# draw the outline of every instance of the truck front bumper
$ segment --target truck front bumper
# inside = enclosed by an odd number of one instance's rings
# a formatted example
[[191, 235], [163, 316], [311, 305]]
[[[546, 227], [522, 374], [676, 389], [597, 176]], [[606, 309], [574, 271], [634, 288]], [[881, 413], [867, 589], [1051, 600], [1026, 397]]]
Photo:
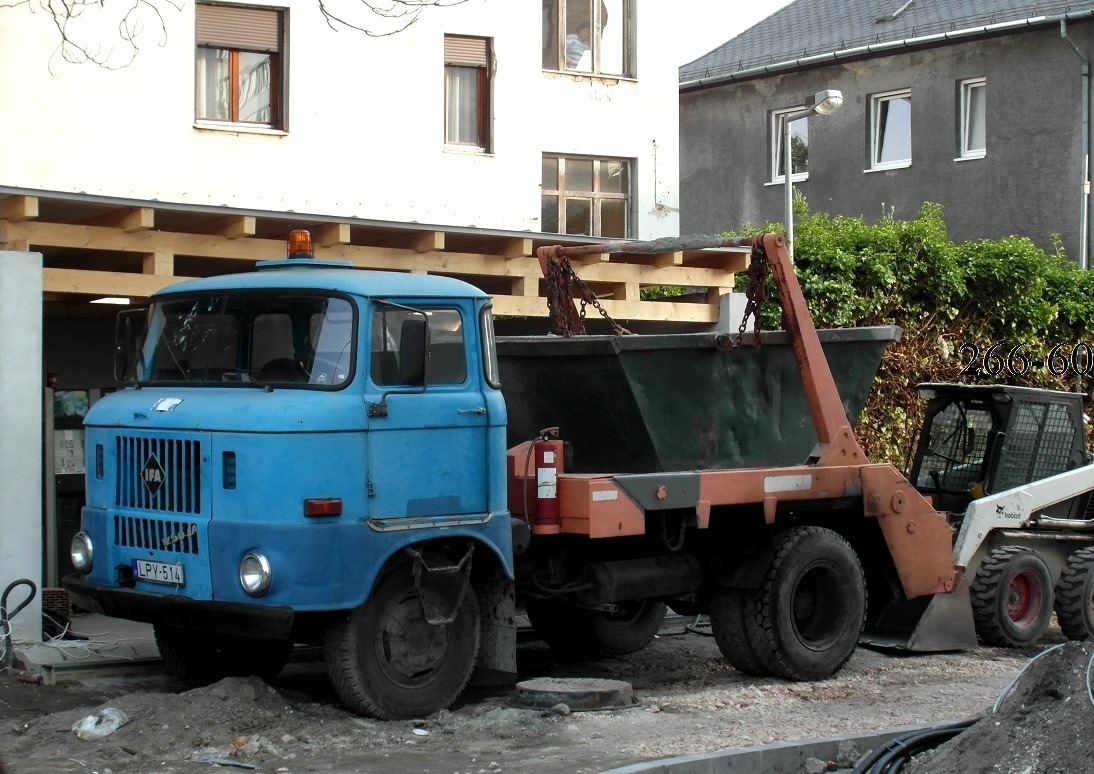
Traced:
[[88, 581], [78, 574], [71, 574], [63, 578], [62, 585], [76, 605], [84, 609], [113, 617], [222, 634], [246, 636], [267, 639], [288, 639], [292, 630], [295, 615], [293, 609], [283, 606], [271, 607], [242, 603], [197, 601], [183, 597], [150, 593], [126, 589], [105, 587]]

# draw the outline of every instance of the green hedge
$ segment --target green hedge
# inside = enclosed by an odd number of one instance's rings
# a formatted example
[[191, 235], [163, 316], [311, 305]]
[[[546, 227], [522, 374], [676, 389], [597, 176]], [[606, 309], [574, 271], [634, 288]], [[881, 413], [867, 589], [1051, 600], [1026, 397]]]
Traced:
[[[914, 385], [925, 381], [1012, 384], [1088, 392], [1094, 375], [1078, 376], [1071, 360], [1078, 343], [1078, 371], [1094, 370], [1083, 343], [1094, 346], [1094, 274], [1079, 269], [1058, 246], [1049, 254], [1022, 236], [956, 243], [948, 238], [941, 205], [926, 203], [914, 220], [900, 221], [887, 212], [873, 225], [863, 219], [810, 213], [800, 195], [796, 201], [795, 268], [815, 323], [819, 328], [895, 324], [905, 330], [901, 341], [888, 349], [858, 427], [860, 440], [871, 459], [903, 465], [923, 409]], [[760, 316], [765, 329], [780, 328], [780, 311], [775, 303], [768, 303]], [[961, 374], [974, 359], [974, 351], [965, 344], [978, 346], [980, 374]], [[782, 231], [780, 224], [767, 224], [761, 231]], [[747, 277], [738, 276], [738, 288], [746, 287]]]

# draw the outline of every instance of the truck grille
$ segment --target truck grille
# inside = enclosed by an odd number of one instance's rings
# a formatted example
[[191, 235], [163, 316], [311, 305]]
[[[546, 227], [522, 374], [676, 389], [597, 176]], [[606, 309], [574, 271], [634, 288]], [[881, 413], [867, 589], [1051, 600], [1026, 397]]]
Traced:
[[197, 524], [192, 523], [127, 516], [114, 516], [114, 544], [118, 546], [131, 547], [187, 554], [199, 554], [199, 548]]
[[116, 442], [117, 474], [115, 500], [118, 507], [155, 511], [190, 514], [201, 514], [201, 450], [199, 441], [133, 436], [118, 436]]

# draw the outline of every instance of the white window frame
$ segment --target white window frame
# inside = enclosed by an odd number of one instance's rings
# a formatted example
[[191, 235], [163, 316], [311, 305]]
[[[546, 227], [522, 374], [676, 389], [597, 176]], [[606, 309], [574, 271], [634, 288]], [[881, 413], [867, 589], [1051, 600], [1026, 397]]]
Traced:
[[[986, 157], [986, 77], [964, 79], [960, 83], [960, 116], [959, 159], [977, 159]], [[985, 126], [984, 148], [970, 148], [969, 143], [971, 138], [970, 121], [973, 117], [971, 108], [973, 103], [970, 98], [973, 90], [981, 90], [980, 108], [984, 113], [979, 117]]]
[[[543, 70], [602, 78], [636, 78], [636, 64], [635, 49], [636, 29], [635, 20], [637, 0], [619, 0], [620, 20], [616, 22], [613, 14], [609, 14], [607, 27], [613, 28], [617, 22], [620, 26], [620, 41], [623, 72], [614, 72], [602, 59], [604, 18], [602, 12], [607, 9], [601, 2], [590, 0], [545, 0], [542, 18], [542, 33], [545, 56]], [[567, 35], [573, 31], [567, 21], [574, 21], [576, 17], [566, 9], [570, 2], [575, 9], [588, 7], [591, 30], [588, 56], [581, 66], [569, 67], [566, 62]], [[557, 57], [557, 66], [548, 66], [547, 57]]]
[[911, 103], [911, 89], [902, 89], [871, 95], [870, 129], [870, 163], [869, 170], [885, 170], [906, 168], [912, 165], [912, 139], [911, 114], [909, 109], [908, 140], [909, 150], [908, 157], [884, 162], [879, 160], [879, 153], [881, 145], [879, 136], [881, 108], [883, 104], [894, 100], [907, 99]]
[[[590, 204], [590, 223], [592, 234], [587, 236], [603, 236], [602, 204], [607, 201], [624, 202], [624, 235], [611, 235], [611, 238], [631, 238], [635, 227], [634, 214], [634, 160], [622, 157], [591, 157], [568, 154], [544, 153], [543, 158], [556, 159], [558, 164], [558, 177], [554, 185], [549, 187], [544, 180], [541, 195], [541, 209], [545, 198], [554, 198], [558, 232], [545, 232], [567, 234], [566, 209], [567, 200], [587, 200]], [[600, 165], [606, 163], [618, 163], [624, 166], [627, 176], [627, 190], [623, 193], [603, 191], [600, 186]], [[593, 190], [589, 191], [570, 186], [567, 182], [566, 163], [571, 160], [585, 162], [591, 161], [593, 165]]]
[[[770, 184], [785, 184], [784, 164], [781, 159], [781, 153], [783, 138], [784, 117], [790, 114], [804, 109], [804, 104], [799, 106], [776, 110], [771, 112], [770, 129], [771, 135]], [[791, 182], [800, 182], [808, 179], [808, 115], [791, 122], [791, 126], [800, 121], [804, 121], [806, 128], [806, 163], [807, 169], [803, 172], [791, 172]]]

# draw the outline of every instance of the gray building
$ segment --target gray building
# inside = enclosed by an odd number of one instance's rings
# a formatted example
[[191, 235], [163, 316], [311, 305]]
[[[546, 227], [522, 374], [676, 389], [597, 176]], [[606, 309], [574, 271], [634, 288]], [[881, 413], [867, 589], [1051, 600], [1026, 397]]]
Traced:
[[782, 118], [823, 89], [839, 89], [845, 101], [836, 113], [791, 121], [792, 182], [806, 197], [812, 211], [865, 217], [871, 223], [890, 210], [900, 219], [914, 217], [924, 200], [943, 204], [951, 238], [960, 241], [1022, 234], [1048, 250], [1058, 233], [1070, 258], [1088, 266], [1090, 109], [1089, 58], [1094, 55], [1094, 2], [1005, 0], [797, 0], [730, 41], [680, 69], [681, 173], [681, 233], [707, 233], [743, 225], [783, 220], [784, 194]]

